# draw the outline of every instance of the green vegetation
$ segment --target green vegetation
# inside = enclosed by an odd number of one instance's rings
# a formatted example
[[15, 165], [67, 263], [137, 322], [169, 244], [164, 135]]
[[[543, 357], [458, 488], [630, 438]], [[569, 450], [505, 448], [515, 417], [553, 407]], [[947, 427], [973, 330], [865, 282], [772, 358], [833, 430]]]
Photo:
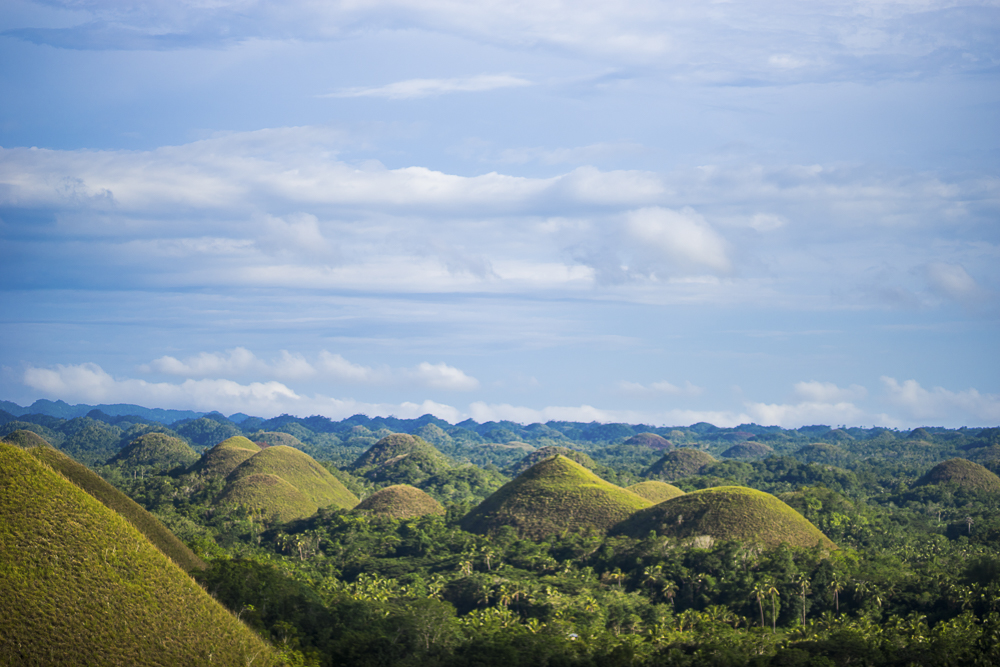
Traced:
[[412, 518], [432, 514], [444, 515], [445, 511], [443, 506], [426, 493], [414, 487], [407, 485], [394, 485], [382, 489], [361, 501], [354, 509], [355, 512], [363, 512], [375, 515], [398, 519]]
[[0, 634], [0, 665], [167, 665], [176, 664], [263, 665], [276, 664], [277, 656], [263, 641], [217, 603], [127, 521], [26, 452], [9, 445], [0, 445], [0, 550], [4, 554], [0, 569], [0, 614], [4, 620]]
[[645, 446], [653, 449], [666, 450], [671, 449], [673, 446], [671, 442], [665, 438], [655, 433], [644, 432], [631, 437], [624, 441], [624, 444], [628, 445]]
[[515, 477], [521, 474], [538, 463], [555, 456], [562, 456], [571, 460], [590, 470], [594, 470], [597, 465], [589, 455], [569, 448], [558, 446], [546, 446], [530, 453], [506, 471], [508, 475]]
[[278, 475], [265, 473], [250, 473], [229, 481], [215, 503], [221, 507], [238, 507], [245, 508], [253, 514], [259, 514], [261, 520], [273, 523], [282, 523], [310, 516], [319, 509], [319, 505], [293, 485]]
[[657, 478], [666, 481], [674, 481], [700, 472], [703, 467], [715, 462], [715, 458], [706, 452], [689, 448], [680, 448], [667, 453], [644, 472], [644, 476]]
[[298, 449], [303, 449], [303, 444], [298, 438], [291, 434], [282, 432], [268, 431], [259, 431], [249, 436], [253, 442], [260, 445], [273, 446], [282, 445], [292, 447]]
[[535, 538], [540, 538], [572, 531], [590, 530], [603, 532], [637, 510], [649, 506], [649, 501], [633, 493], [603, 480], [580, 464], [558, 454], [536, 464], [486, 499], [461, 521], [463, 529], [476, 533], [495, 533], [503, 527], [511, 527], [520, 535]]
[[652, 480], [631, 485], [625, 488], [655, 504], [671, 499], [684, 494], [684, 491], [673, 485], [657, 480]]
[[45, 447], [50, 446], [48, 441], [33, 431], [19, 429], [13, 431], [2, 438], [2, 442], [23, 448], [38, 447]]
[[451, 462], [432, 445], [421, 438], [406, 434], [392, 434], [382, 438], [356, 460], [350, 470], [356, 475], [362, 476], [374, 482], [417, 484], [432, 476], [442, 473], [451, 467]]
[[183, 440], [158, 432], [149, 432], [137, 438], [107, 462], [111, 465], [118, 465], [128, 469], [156, 470], [165, 472], [178, 467], [186, 468], [199, 459], [198, 455]]
[[835, 545], [804, 517], [779, 499], [767, 493], [744, 487], [716, 487], [683, 495], [636, 513], [615, 528], [613, 532], [640, 538], [652, 531], [659, 535], [680, 538], [699, 538], [706, 535], [713, 540], [737, 540], [774, 547], [784, 543], [800, 547], [813, 547], [818, 544], [827, 549], [836, 549]]
[[749, 441], [733, 445], [721, 455], [726, 458], [737, 458], [741, 459], [760, 458], [767, 456], [775, 450], [769, 446], [760, 442]]
[[939, 484], [954, 484], [964, 489], [994, 493], [1000, 493], [1000, 478], [980, 464], [964, 459], [954, 458], [940, 463], [934, 467], [918, 481], [918, 485]]

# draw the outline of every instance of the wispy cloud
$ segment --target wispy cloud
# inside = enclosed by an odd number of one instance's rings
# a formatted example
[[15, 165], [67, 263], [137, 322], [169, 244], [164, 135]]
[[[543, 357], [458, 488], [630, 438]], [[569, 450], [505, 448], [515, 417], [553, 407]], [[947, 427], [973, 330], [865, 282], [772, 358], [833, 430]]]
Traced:
[[954, 391], [939, 387], [928, 390], [915, 380], [911, 379], [900, 382], [895, 378], [883, 376], [881, 380], [889, 400], [892, 404], [906, 412], [908, 418], [920, 420], [943, 419], [955, 420], [956, 418], [966, 420], [971, 424], [1000, 424], [1000, 394], [984, 394], [973, 388], [960, 391]]
[[319, 97], [334, 98], [378, 97], [396, 100], [421, 98], [459, 92], [485, 92], [505, 88], [531, 86], [532, 82], [526, 79], [506, 74], [481, 74], [470, 77], [441, 79], [420, 78], [401, 81], [377, 87], [363, 87], [349, 88], [322, 95]]

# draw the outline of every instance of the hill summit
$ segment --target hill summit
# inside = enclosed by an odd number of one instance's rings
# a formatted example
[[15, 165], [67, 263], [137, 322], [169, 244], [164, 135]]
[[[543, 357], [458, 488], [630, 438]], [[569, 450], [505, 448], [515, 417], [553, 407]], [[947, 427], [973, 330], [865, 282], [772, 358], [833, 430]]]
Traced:
[[706, 452], [691, 448], [679, 448], [668, 452], [645, 471], [643, 475], [649, 477], [655, 477], [665, 481], [674, 481], [700, 472], [707, 465], [713, 463], [717, 460]]
[[425, 492], [410, 485], [394, 485], [382, 489], [361, 501], [353, 510], [392, 518], [411, 518], [430, 514], [441, 515], [445, 514], [445, 509], [441, 504]]
[[221, 442], [205, 452], [201, 459], [191, 467], [191, 472], [199, 472], [208, 477], [224, 477], [231, 473], [235, 468], [261, 450], [262, 448], [244, 436], [234, 436]]
[[982, 491], [994, 493], [1000, 493], [1000, 477], [978, 463], [960, 458], [954, 458], [939, 463], [918, 480], [917, 485], [952, 483], [969, 490]]
[[128, 468], [148, 468], [158, 471], [165, 472], [179, 466], [186, 468], [199, 459], [198, 455], [187, 443], [180, 439], [163, 433], [155, 432], [148, 432], [135, 439], [107, 462], [112, 465], [119, 465]]
[[769, 546], [776, 546], [784, 542], [794, 546], [811, 547], [819, 544], [828, 549], [836, 549], [835, 544], [799, 513], [773, 495], [746, 487], [724, 486], [700, 490], [665, 501], [636, 513], [614, 528], [613, 533], [639, 538], [645, 537], [652, 531], [661, 536], [684, 538], [706, 536], [720, 540], [756, 541]]
[[451, 461], [432, 445], [419, 437], [407, 434], [395, 433], [383, 437], [357, 459], [351, 466], [352, 473], [376, 482], [387, 482], [415, 484], [434, 475], [442, 473], [451, 467]]
[[461, 526], [464, 530], [477, 533], [493, 533], [503, 526], [511, 526], [522, 536], [538, 539], [568, 531], [589, 529], [603, 532], [636, 511], [649, 506], [650, 502], [636, 494], [605, 481], [581, 465], [560, 455], [539, 462], [491, 495], [462, 519]]
[[630, 491], [637, 494], [653, 503], [659, 503], [684, 494], [684, 491], [673, 485], [657, 480], [652, 480], [634, 484], [626, 488]]

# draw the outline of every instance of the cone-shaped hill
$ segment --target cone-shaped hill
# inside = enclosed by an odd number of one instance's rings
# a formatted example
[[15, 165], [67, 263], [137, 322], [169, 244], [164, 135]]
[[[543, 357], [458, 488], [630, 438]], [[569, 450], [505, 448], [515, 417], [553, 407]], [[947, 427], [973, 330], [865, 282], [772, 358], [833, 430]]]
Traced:
[[355, 507], [353, 511], [399, 519], [416, 517], [430, 514], [441, 515], [445, 514], [445, 509], [440, 503], [423, 491], [409, 485], [394, 485], [380, 490], [365, 499]]
[[257, 453], [261, 451], [261, 447], [243, 436], [234, 436], [218, 444], [205, 452], [201, 459], [192, 466], [189, 472], [201, 472], [204, 476], [212, 478], [221, 477], [226, 477], [242, 463]]
[[964, 489], [994, 493], [1000, 493], [1000, 477], [981, 465], [977, 463], [961, 458], [954, 458], [940, 463], [935, 466], [918, 481], [917, 485], [953, 483]]
[[4, 553], [0, 577], [0, 617], [4, 618], [0, 639], [0, 664], [9, 665], [217, 665], [276, 665], [277, 654], [148, 541], [133, 525], [25, 450], [0, 443], [0, 553]]
[[657, 480], [652, 480], [638, 483], [627, 487], [627, 490], [631, 491], [655, 504], [671, 499], [684, 494], [684, 491], [673, 485]]
[[659, 535], [680, 538], [707, 536], [720, 540], [756, 541], [769, 546], [776, 546], [784, 542], [794, 546], [813, 547], [818, 543], [828, 549], [836, 549], [835, 545], [816, 527], [788, 505], [770, 494], [745, 487], [727, 486], [706, 489], [686, 494], [638, 512], [626, 519], [613, 529], [611, 533], [643, 538], [653, 531]]
[[226, 487], [216, 503], [221, 505], [240, 504], [261, 509], [268, 515], [277, 515], [282, 522], [312, 515], [318, 508], [334, 506], [344, 509], [353, 508], [359, 500], [335, 477], [307, 454], [288, 446], [274, 446], [261, 450], [242, 463], [228, 475]]
[[562, 456], [571, 460], [590, 470], [594, 470], [597, 464], [589, 455], [572, 449], [556, 446], [544, 446], [530, 453], [505, 471], [508, 476], [515, 477], [521, 474], [541, 461], [557, 456]]
[[286, 445], [300, 450], [304, 444], [295, 436], [284, 432], [260, 431], [251, 436], [252, 441], [256, 443], [262, 443], [267, 446]]
[[671, 481], [699, 473], [706, 465], [715, 462], [715, 458], [706, 452], [690, 448], [679, 448], [668, 452], [645, 471], [643, 472], [643, 476], [656, 478], [667, 481]]
[[2, 442], [23, 448], [50, 446], [48, 441], [36, 433], [26, 430], [20, 429], [12, 432], [2, 438]]
[[27, 450], [31, 455], [45, 463], [72, 483], [127, 520], [158, 548], [184, 570], [204, 569], [206, 565], [201, 559], [154, 516], [126, 495], [100, 477], [97, 473], [50, 446], [45, 445]]
[[644, 432], [631, 437], [625, 440], [623, 444], [630, 445], [644, 446], [655, 449], [665, 450], [669, 450], [673, 448], [673, 444], [668, 440], [659, 435], [654, 433]]
[[198, 454], [185, 442], [178, 438], [157, 432], [149, 432], [135, 439], [108, 461], [109, 465], [116, 465], [128, 468], [148, 468], [160, 471], [167, 471], [180, 466], [187, 467], [199, 459]]
[[407, 434], [395, 433], [384, 437], [358, 458], [351, 466], [351, 472], [375, 482], [418, 483], [429, 477], [442, 473], [451, 467], [450, 460], [422, 438]]
[[747, 459], [762, 458], [767, 456], [773, 452], [773, 448], [765, 444], [752, 441], [748, 441], [734, 445], [723, 452], [722, 456], [726, 458]]
[[650, 502], [638, 495], [605, 481], [581, 465], [563, 456], [555, 456], [538, 463], [491, 495], [462, 519], [460, 527], [470, 532], [490, 534], [505, 526], [511, 526], [522, 536], [538, 539], [572, 530], [589, 529], [603, 532], [638, 510], [650, 506]]

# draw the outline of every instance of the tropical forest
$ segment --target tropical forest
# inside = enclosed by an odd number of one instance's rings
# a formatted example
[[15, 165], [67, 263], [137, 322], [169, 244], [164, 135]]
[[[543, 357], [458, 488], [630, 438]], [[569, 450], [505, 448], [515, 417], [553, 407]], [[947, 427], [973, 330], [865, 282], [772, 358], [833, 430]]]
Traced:
[[40, 402], [25, 408], [5, 401], [0, 421], [0, 665], [281, 665], [310, 667], [869, 666], [1000, 665], [1000, 428], [889, 428], [819, 425], [790, 429], [746, 423], [733, 428], [601, 423], [447, 422], [431, 415], [410, 419], [358, 415], [339, 421], [321, 417], [178, 414], [133, 406], [72, 406]]

